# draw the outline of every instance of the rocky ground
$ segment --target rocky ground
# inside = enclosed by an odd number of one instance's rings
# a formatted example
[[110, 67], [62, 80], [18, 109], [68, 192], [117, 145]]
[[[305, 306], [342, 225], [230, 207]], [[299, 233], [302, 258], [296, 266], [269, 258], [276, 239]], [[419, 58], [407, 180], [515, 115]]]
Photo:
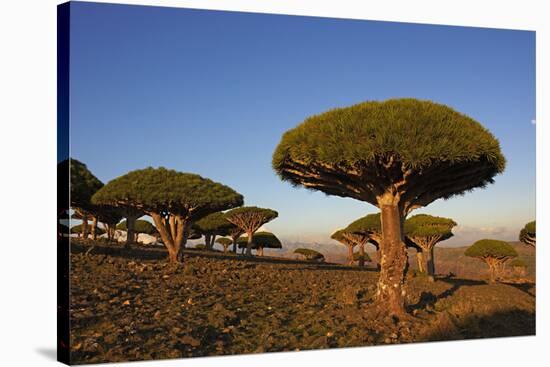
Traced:
[[246, 259], [236, 256], [187, 250], [184, 266], [172, 266], [164, 261], [164, 251], [157, 249], [122, 250], [99, 245], [88, 255], [83, 254], [88, 245], [73, 245], [71, 260], [71, 342], [73, 363], [93, 363], [135, 360], [268, 352], [474, 338], [535, 334], [535, 288], [533, 284], [502, 284], [488, 285], [478, 280], [447, 278], [430, 282], [422, 277], [411, 277], [407, 283], [409, 311], [415, 319], [404, 321], [374, 317], [369, 305], [375, 290], [377, 275], [375, 271], [328, 264], [322, 265], [296, 261], [269, 259]]

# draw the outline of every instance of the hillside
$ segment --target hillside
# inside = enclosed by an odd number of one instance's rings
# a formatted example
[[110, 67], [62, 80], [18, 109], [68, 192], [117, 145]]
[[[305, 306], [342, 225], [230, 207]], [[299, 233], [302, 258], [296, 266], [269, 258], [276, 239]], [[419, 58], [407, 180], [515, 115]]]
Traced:
[[[475, 279], [485, 279], [487, 271], [487, 266], [482, 262], [476, 259], [469, 258], [464, 255], [467, 246], [461, 247], [450, 247], [436, 246], [434, 252], [436, 271], [439, 274], [445, 275], [451, 273], [457, 276]], [[307, 243], [286, 241], [282, 250], [274, 250], [266, 251], [266, 253], [276, 256], [294, 258], [298, 257], [293, 253], [294, 249], [301, 247], [314, 249], [324, 254], [328, 262], [332, 262], [342, 264], [347, 264], [347, 249], [343, 246], [325, 243]], [[527, 277], [534, 282], [536, 272], [535, 249], [518, 242], [511, 242], [512, 246], [517, 250], [519, 257], [527, 263]], [[409, 252], [409, 263], [412, 270], [417, 268], [415, 257], [416, 251], [411, 249]], [[367, 252], [372, 259], [376, 259], [375, 247], [369, 244], [367, 247]], [[368, 266], [374, 268], [376, 264], [372, 263]]]
[[84, 253], [90, 245], [73, 243], [71, 259], [71, 315], [72, 331], [71, 340], [74, 363], [94, 363], [133, 360], [284, 351], [472, 338], [523, 335], [535, 335], [535, 307], [534, 284], [500, 284], [488, 285], [478, 280], [455, 278], [441, 278], [432, 283], [421, 277], [407, 279], [407, 308], [414, 318], [400, 321], [376, 316], [369, 307], [376, 289], [377, 271], [331, 264], [318, 264], [280, 259], [252, 258], [186, 249], [184, 266], [173, 266], [163, 261], [166, 253], [160, 248], [124, 250], [119, 247], [99, 245], [87, 257]]

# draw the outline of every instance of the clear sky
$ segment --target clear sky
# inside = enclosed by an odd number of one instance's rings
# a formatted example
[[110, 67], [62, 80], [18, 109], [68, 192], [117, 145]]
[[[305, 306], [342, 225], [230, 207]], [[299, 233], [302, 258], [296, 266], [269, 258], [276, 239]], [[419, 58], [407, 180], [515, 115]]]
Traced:
[[280, 216], [266, 227], [283, 238], [327, 242], [331, 232], [359, 217], [377, 211], [371, 204], [294, 188], [277, 177], [271, 167], [272, 154], [283, 133], [313, 114], [367, 100], [382, 100], [395, 97], [414, 97], [446, 104], [478, 120], [498, 138], [508, 162], [505, 173], [497, 177], [493, 186], [445, 201], [440, 200], [424, 209], [415, 211], [454, 218], [459, 224], [451, 244], [467, 244], [482, 237], [515, 240], [520, 227], [535, 217], [535, 32], [304, 17], [72, 2], [71, 18], [71, 156], [84, 162], [103, 183], [134, 169], [163, 166], [185, 172], [193, 172], [230, 186], [245, 196], [245, 204], [274, 208]]

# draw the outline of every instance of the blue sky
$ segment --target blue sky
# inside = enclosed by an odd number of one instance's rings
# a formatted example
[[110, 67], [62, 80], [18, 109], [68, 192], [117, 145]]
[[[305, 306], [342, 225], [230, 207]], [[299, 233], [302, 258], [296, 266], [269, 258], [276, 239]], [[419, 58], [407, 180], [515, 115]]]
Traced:
[[152, 166], [163, 166], [185, 172], [193, 172], [231, 186], [245, 196], [245, 204], [270, 207], [279, 211], [280, 216], [266, 227], [284, 238], [328, 242], [329, 233], [359, 217], [377, 211], [369, 204], [294, 188], [278, 179], [271, 167], [271, 156], [283, 133], [313, 114], [367, 100], [382, 100], [395, 97], [412, 97], [444, 103], [478, 120], [498, 138], [508, 163], [505, 173], [497, 177], [494, 186], [445, 201], [438, 201], [419, 212], [455, 218], [460, 226], [450, 244], [466, 244], [481, 237], [515, 240], [520, 227], [535, 217], [535, 32], [334, 19], [72, 2], [71, 18], [71, 156], [86, 163], [99, 179], [106, 182], [131, 170]]

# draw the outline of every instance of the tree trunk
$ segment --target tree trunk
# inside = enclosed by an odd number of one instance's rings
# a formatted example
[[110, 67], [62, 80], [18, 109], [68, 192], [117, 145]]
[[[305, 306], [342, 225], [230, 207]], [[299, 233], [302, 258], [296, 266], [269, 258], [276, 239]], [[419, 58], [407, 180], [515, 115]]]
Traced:
[[350, 266], [354, 264], [353, 255], [353, 246], [348, 246], [348, 265], [350, 265]]
[[377, 263], [376, 266], [378, 271], [382, 270], [381, 269], [381, 253], [379, 247], [376, 250]]
[[210, 243], [211, 235], [209, 234], [205, 234], [205, 247], [208, 251], [210, 248]]
[[246, 256], [252, 256], [253, 237], [253, 234], [254, 233], [250, 232], [246, 235], [248, 235], [246, 251]]
[[136, 216], [130, 215], [126, 218], [127, 233], [127, 237], [125, 245], [125, 247], [128, 247], [133, 243], [134, 239], [134, 231]]
[[82, 233], [82, 237], [85, 241], [88, 237], [88, 222], [87, 215], [82, 215], [82, 229], [81, 227]]
[[404, 286], [406, 265], [408, 259], [402, 233], [402, 227], [404, 218], [397, 204], [390, 201], [392, 203], [382, 202], [380, 206], [381, 212], [381, 223], [383, 238], [380, 244], [381, 260], [381, 269], [378, 283], [377, 298], [377, 302], [380, 307], [391, 315], [400, 316], [406, 315], [405, 302], [405, 290]]
[[432, 245], [432, 247], [426, 250], [426, 256], [427, 254], [426, 263], [427, 271], [428, 273], [431, 277], [435, 276], [434, 254], [434, 248]]
[[359, 263], [359, 267], [364, 267], [365, 263], [364, 257], [365, 255], [364, 243], [360, 245], [360, 250], [359, 252], [360, 256]]
[[259, 247], [258, 250], [258, 256], [263, 257], [264, 253], [263, 252], [263, 247]]
[[91, 232], [92, 240], [96, 241], [95, 240], [97, 239], [97, 235], [96, 231], [97, 223], [98, 219], [97, 216], [92, 216], [92, 223]]
[[237, 239], [238, 239], [237, 237], [233, 237], [232, 239], [233, 243], [233, 251], [236, 255], [237, 251]]
[[211, 241], [210, 246], [210, 250], [213, 250], [215, 243], [216, 234], [213, 234], [210, 241]]
[[417, 261], [418, 271], [421, 273], [425, 273], [426, 271], [425, 265], [425, 261], [423, 253], [421, 250], [417, 250], [416, 257]]

